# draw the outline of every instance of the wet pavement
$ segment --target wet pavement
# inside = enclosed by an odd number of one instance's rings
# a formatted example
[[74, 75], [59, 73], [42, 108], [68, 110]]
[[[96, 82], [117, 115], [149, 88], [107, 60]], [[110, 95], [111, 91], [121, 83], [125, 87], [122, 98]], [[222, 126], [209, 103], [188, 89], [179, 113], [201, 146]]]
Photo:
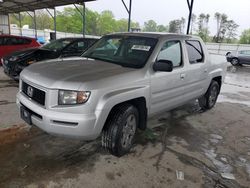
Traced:
[[[148, 121], [148, 129], [143, 132], [138, 132], [136, 139], [136, 144], [128, 155], [120, 158], [114, 157], [100, 147], [100, 139], [90, 142], [85, 142], [55, 137], [47, 134], [34, 127], [28, 127], [20, 125], [6, 131], [0, 139], [0, 187], [39, 187], [146, 187], [181, 187], [194, 188], [198, 187], [209, 188], [232, 188], [249, 187], [250, 183], [250, 87], [250, 67], [239, 67], [235, 70], [230, 67], [216, 107], [206, 112], [201, 111], [196, 101], [192, 101], [183, 107], [157, 115]], [[13, 104], [8, 104], [1, 98], [0, 106], [2, 111], [2, 106], [6, 106], [11, 109]], [[7, 85], [16, 85], [12, 83]]]

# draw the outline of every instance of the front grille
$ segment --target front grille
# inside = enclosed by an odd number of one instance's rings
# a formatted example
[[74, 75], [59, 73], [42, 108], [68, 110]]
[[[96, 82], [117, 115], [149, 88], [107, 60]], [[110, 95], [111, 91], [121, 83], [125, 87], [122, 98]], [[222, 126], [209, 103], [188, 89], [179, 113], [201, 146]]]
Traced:
[[31, 99], [40, 104], [44, 106], [45, 104], [45, 92], [30, 85], [24, 82], [22, 82], [22, 92], [26, 95]]

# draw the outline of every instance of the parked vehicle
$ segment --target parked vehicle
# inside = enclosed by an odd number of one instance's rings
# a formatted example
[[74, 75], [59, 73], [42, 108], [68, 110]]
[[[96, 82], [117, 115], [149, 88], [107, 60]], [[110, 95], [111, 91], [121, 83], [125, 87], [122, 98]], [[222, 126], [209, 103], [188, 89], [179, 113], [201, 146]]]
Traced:
[[95, 42], [99, 39], [93, 38], [62, 38], [64, 39], [59, 39], [45, 45], [40, 48], [31, 48], [15, 52], [3, 58], [3, 62], [4, 72], [9, 76], [15, 80], [18, 80], [20, 72], [26, 67], [36, 62], [48, 59], [62, 58], [67, 57], [75, 56], [79, 56], [88, 48]]
[[242, 51], [232, 52], [228, 52], [226, 55], [227, 61], [230, 62], [233, 66], [237, 66], [241, 65], [246, 64], [250, 65], [250, 50], [240, 50]]
[[27, 48], [35, 47], [39, 47], [41, 45], [35, 40], [37, 39], [31, 38], [18, 36], [8, 35], [0, 35], [0, 65], [2, 65], [2, 59], [3, 57], [8, 55], [16, 51]]
[[29, 124], [34, 125], [51, 134], [90, 140], [95, 139], [102, 133], [102, 143], [113, 155], [121, 156], [130, 151], [137, 129], [146, 129], [147, 119], [155, 114], [178, 107], [194, 99], [199, 98], [200, 106], [204, 109], [211, 109], [215, 104], [225, 77], [226, 63], [215, 63], [211, 62], [206, 46], [200, 38], [191, 36], [171, 34], [143, 33], [120, 33], [104, 36], [83, 54], [84, 60], [71, 60], [60, 62], [38, 63], [30, 66], [21, 73], [20, 82], [20, 90], [17, 95], [17, 102], [23, 120]]

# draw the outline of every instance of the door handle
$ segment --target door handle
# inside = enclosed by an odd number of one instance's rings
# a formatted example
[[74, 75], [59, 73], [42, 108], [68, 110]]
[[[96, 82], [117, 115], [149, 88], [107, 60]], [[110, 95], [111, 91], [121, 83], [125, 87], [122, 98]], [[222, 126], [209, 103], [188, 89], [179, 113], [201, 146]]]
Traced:
[[208, 71], [207, 67], [205, 70], [204, 68], [204, 73], [207, 73]]
[[181, 75], [180, 73], [180, 78], [183, 80], [185, 78], [185, 74], [183, 72]]

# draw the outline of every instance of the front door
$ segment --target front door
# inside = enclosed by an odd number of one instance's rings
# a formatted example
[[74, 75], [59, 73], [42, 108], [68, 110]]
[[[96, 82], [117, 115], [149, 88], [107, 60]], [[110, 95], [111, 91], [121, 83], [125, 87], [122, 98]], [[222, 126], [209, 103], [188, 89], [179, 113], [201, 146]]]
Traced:
[[176, 40], [166, 41], [162, 47], [160, 52], [155, 63], [160, 60], [167, 60], [172, 61], [173, 65], [173, 72], [160, 72], [158, 71], [153, 73], [151, 77], [151, 103], [150, 114], [153, 114], [176, 107], [180, 104], [184, 102], [182, 98], [183, 92], [183, 87], [185, 87], [185, 81], [186, 73], [184, 67], [182, 45], [180, 41]]

